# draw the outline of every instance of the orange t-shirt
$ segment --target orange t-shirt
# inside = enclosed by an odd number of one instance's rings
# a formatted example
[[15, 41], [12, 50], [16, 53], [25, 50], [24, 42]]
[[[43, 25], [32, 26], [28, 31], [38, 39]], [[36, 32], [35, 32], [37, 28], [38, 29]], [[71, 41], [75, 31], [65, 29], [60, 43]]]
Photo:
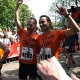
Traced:
[[63, 34], [65, 34], [65, 30], [53, 30], [49, 33], [51, 34], [46, 34], [44, 33], [40, 35], [39, 34], [38, 40], [38, 44], [40, 45], [38, 45], [40, 49], [43, 48], [43, 44], [46, 44], [45, 48], [48, 48], [46, 49], [50, 48], [51, 50], [51, 55], [56, 57], [58, 60], [58, 49], [60, 45], [60, 41], [66, 38], [67, 37]]
[[[38, 34], [35, 33], [32, 35], [27, 34], [27, 32], [28, 31], [24, 30], [21, 26], [20, 31], [18, 31], [18, 34], [20, 38], [20, 48], [19, 61], [25, 64], [32, 64], [36, 63], [37, 49], [37, 41], [36, 41], [38, 37]], [[29, 46], [31, 48], [30, 52], [31, 50], [31, 53], [32, 59], [30, 60], [29, 61], [27, 57], [27, 59], [25, 58], [24, 57], [29, 55], [27, 55], [28, 49]], [[23, 53], [24, 53], [24, 54], [23, 55]], [[26, 56], [24, 56], [24, 55], [25, 55]], [[22, 56], [23, 56], [23, 57], [22, 57]]]

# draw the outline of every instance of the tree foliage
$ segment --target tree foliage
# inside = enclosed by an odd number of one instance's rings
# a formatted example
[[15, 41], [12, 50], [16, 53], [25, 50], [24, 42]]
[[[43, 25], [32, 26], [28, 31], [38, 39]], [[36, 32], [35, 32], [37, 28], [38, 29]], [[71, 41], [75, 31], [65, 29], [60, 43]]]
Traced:
[[[0, 0], [0, 27], [3, 29], [9, 26], [12, 28], [14, 25], [15, 27], [14, 20], [14, 13], [16, 4], [16, 0]], [[25, 19], [26, 20], [30, 17], [34, 16], [30, 10], [29, 9], [27, 5], [23, 4], [19, 7], [20, 13], [20, 19], [23, 26], [24, 26], [26, 24], [25, 21], [26, 23]], [[23, 24], [24, 24], [24, 25], [23, 25]]]
[[19, 15], [20, 19], [21, 22], [23, 27], [27, 26], [26, 25], [27, 20], [31, 17], [35, 17], [34, 16], [31, 11], [32, 10], [29, 10], [27, 5], [24, 4], [20, 6], [19, 10], [20, 16]]
[[[60, 15], [56, 13], [56, 8], [57, 10], [56, 5], [57, 4], [60, 6], [64, 6], [68, 9], [72, 8], [71, 7], [71, 6], [75, 6], [75, 8], [78, 4], [79, 7], [80, 1], [80, 0], [54, 0], [56, 1], [51, 3], [53, 4], [51, 4], [50, 9], [48, 13], [52, 18], [53, 22], [53, 25], [56, 27], [62, 27], [62, 26], [66, 21], [63, 16], [60, 16]], [[76, 4], [77, 2], [77, 5]], [[61, 26], [61, 24], [62, 24], [62, 25]]]

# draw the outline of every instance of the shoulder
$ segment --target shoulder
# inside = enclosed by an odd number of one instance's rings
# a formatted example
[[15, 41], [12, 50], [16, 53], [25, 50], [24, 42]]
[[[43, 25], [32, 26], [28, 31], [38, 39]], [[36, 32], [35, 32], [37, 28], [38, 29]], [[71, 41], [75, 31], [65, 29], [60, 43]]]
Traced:
[[19, 31], [16, 33], [21, 34], [24, 32], [26, 32], [28, 31], [22, 28], [24, 27], [21, 26]]
[[65, 34], [65, 31], [67, 30], [52, 30], [52, 34], [58, 35]]
[[67, 31], [65, 30], [56, 30], [57, 33], [65, 33]]

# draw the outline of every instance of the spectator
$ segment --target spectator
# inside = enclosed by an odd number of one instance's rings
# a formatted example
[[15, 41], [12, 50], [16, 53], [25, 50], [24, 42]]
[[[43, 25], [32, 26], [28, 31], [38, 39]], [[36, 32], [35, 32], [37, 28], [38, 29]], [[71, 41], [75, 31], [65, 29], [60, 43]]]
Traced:
[[11, 35], [10, 39], [11, 45], [15, 42], [16, 42], [16, 40], [15, 36]]
[[8, 46], [11, 45], [8, 35], [8, 33], [4, 33], [4, 38], [3, 43]]
[[[69, 72], [69, 68], [71, 67], [71, 64], [75, 65], [75, 62], [72, 56], [74, 51], [74, 47], [75, 41], [78, 41], [77, 33], [73, 35], [66, 38], [62, 46], [62, 51], [66, 56], [66, 60], [68, 64], [67, 73]], [[68, 29], [72, 28], [69, 26], [71, 25], [64, 25], [67, 26]]]
[[8, 37], [10, 37], [12, 33], [12, 30], [11, 32], [10, 27], [8, 27], [7, 30]]
[[[1, 72], [2, 66], [7, 57], [10, 52], [9, 48], [1, 42], [0, 43], [0, 80], [3, 80], [1, 74]], [[4, 52], [3, 56], [2, 54], [2, 49]]]

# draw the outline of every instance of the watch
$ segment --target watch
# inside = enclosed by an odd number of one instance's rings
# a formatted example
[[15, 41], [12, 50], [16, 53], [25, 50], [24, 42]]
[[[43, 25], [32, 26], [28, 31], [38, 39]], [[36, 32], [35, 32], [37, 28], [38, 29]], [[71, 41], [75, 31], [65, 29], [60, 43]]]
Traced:
[[68, 18], [70, 14], [69, 13], [64, 17], [67, 18]]

